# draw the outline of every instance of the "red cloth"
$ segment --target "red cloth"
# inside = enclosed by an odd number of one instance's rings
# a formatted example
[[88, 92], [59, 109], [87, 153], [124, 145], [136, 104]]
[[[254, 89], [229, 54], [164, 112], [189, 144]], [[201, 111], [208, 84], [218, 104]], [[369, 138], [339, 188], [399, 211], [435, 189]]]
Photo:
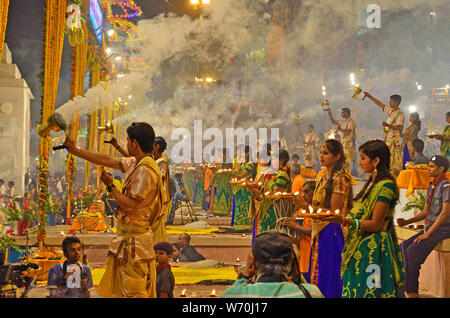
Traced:
[[167, 262], [166, 263], [160, 264], [158, 264], [156, 268], [157, 272], [158, 273], [159, 273], [165, 269], [167, 269], [165, 268], [171, 269], [171, 265]]
[[430, 202], [427, 203], [430, 203], [431, 201], [432, 199], [434, 194], [435, 186], [439, 183], [443, 181], [448, 180], [445, 174], [435, 180], [431, 183], [432, 185], [431, 191], [430, 193], [429, 200]]

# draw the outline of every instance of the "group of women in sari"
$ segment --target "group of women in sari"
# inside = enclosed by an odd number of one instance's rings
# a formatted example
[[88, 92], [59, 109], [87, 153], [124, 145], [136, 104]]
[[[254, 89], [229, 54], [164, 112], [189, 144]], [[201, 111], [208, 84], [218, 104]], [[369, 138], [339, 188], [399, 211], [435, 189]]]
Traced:
[[[309, 269], [306, 275], [307, 281], [318, 286], [326, 298], [354, 298], [403, 297], [402, 287], [405, 275], [403, 261], [393, 223], [394, 209], [398, 199], [398, 191], [395, 181], [389, 170], [390, 152], [386, 144], [380, 140], [372, 140], [365, 143], [359, 148], [360, 159], [359, 164], [363, 172], [370, 176], [359, 193], [353, 198], [351, 176], [345, 169], [345, 157], [341, 143], [333, 138], [323, 142], [320, 149], [320, 164], [327, 170], [317, 178], [311, 205], [301, 196], [284, 199], [299, 209], [312, 208], [316, 213], [319, 209], [333, 212], [312, 221], [312, 229], [303, 233], [311, 235], [311, 243]], [[265, 148], [266, 156], [258, 158], [259, 170], [254, 182], [250, 182], [247, 188], [251, 193], [249, 216], [254, 219], [253, 236], [274, 228], [277, 222], [272, 200], [264, 197], [265, 192], [289, 192], [290, 186], [289, 171], [289, 154], [284, 150], [280, 150], [278, 158], [270, 157], [270, 148]], [[293, 222], [286, 222], [294, 228], [300, 228]], [[279, 166], [278, 171], [274, 171], [270, 166]]]

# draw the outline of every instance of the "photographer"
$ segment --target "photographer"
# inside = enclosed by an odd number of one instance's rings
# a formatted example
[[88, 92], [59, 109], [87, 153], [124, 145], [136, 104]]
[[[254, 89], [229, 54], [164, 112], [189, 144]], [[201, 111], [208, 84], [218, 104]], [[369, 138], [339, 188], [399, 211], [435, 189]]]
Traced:
[[90, 298], [90, 290], [94, 288], [91, 272], [89, 266], [85, 265], [80, 262], [82, 255], [82, 247], [79, 238], [73, 236], [71, 237], [66, 237], [62, 243], [62, 249], [67, 260], [50, 268], [48, 275], [48, 280], [47, 287], [50, 292], [49, 298]]
[[166, 225], [173, 225], [175, 217], [175, 212], [178, 208], [180, 201], [190, 201], [190, 199], [189, 195], [188, 195], [184, 184], [183, 177], [181, 173], [176, 173], [175, 176], [175, 183], [176, 191], [172, 199], [172, 207], [170, 212], [168, 218]]

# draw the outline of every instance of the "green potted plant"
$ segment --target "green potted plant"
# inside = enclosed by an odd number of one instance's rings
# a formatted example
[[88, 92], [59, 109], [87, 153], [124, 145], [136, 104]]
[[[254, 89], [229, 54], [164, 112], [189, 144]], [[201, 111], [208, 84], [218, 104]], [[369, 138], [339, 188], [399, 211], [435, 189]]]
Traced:
[[74, 205], [78, 208], [83, 209], [87, 209], [92, 202], [98, 198], [99, 192], [91, 187], [87, 188], [89, 189], [85, 189], [81, 190], [79, 194], [75, 197], [74, 201]]
[[408, 201], [405, 205], [401, 210], [403, 212], [407, 212], [412, 210], [417, 209], [421, 211], [424, 209], [426, 201], [426, 191], [415, 191], [417, 192], [409, 196]]
[[49, 194], [48, 199], [43, 205], [43, 210], [45, 213], [47, 217], [47, 224], [51, 226], [55, 225], [55, 218], [56, 214], [61, 212], [62, 202], [58, 199], [54, 200], [52, 194]]

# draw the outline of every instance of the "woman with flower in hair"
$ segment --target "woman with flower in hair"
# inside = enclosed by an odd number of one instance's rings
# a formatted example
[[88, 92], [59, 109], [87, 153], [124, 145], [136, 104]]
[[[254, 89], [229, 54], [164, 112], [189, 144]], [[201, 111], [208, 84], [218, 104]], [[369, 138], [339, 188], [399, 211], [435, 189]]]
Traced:
[[[341, 255], [344, 244], [344, 234], [340, 224], [332, 223], [325, 219], [314, 219], [312, 223], [310, 265], [307, 277], [307, 281], [315, 285], [317, 285], [326, 298], [340, 298], [342, 293], [342, 282], [340, 273], [341, 261]], [[312, 204], [312, 209], [316, 212], [320, 210], [324, 211], [331, 211], [333, 215], [339, 209], [339, 215], [345, 215], [352, 205], [352, 193], [351, 176], [345, 169], [345, 158], [342, 144], [338, 141], [334, 139], [328, 139], [322, 143], [320, 150], [320, 162], [322, 166], [326, 168], [327, 172], [318, 178], [314, 192]], [[300, 209], [306, 209], [307, 205], [305, 200], [301, 198], [297, 198], [293, 201]]]
[[402, 297], [401, 287], [404, 283], [405, 274], [403, 261], [396, 234], [393, 221], [398, 195], [395, 179], [390, 172], [390, 150], [382, 140], [370, 140], [359, 147], [360, 158], [359, 163], [363, 173], [369, 173], [369, 179], [355, 198], [354, 206], [347, 217], [340, 215], [329, 216], [325, 220], [342, 224], [349, 229], [345, 242], [344, 250], [342, 254], [342, 260], [341, 271], [343, 283], [342, 297], [349, 298], [359, 298]]

